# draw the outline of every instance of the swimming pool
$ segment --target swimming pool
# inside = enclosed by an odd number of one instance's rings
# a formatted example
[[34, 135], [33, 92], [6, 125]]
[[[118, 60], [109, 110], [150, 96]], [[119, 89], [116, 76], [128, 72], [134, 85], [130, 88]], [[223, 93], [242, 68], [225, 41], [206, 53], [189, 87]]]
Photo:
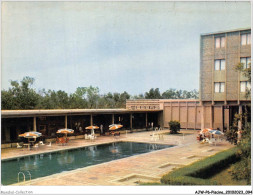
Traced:
[[[131, 156], [145, 153], [166, 148], [173, 147], [173, 145], [168, 145], [152, 144], [132, 142], [114, 142], [116, 143], [105, 144], [85, 147], [81, 148], [43, 154], [34, 155], [10, 160], [2, 161], [1, 164], [1, 179], [2, 185], [8, 185], [13, 184], [18, 182], [18, 173], [22, 171], [25, 175], [26, 181], [30, 179], [30, 174], [32, 179], [33, 179], [67, 171], [74, 170], [80, 168], [102, 163]], [[20, 181], [23, 181], [23, 176], [21, 172], [19, 176]]]

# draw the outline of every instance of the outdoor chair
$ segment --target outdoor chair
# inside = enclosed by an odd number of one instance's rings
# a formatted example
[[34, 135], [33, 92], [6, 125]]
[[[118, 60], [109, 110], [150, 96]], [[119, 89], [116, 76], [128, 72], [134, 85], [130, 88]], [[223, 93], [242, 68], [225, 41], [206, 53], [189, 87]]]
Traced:
[[17, 143], [17, 148], [21, 148], [24, 147], [18, 144], [20, 143]]
[[45, 145], [42, 140], [41, 142], [40, 140], [39, 144], [41, 145]]
[[95, 134], [91, 134], [87, 136], [89, 137], [88, 138], [92, 141], [94, 141], [96, 138]]
[[49, 145], [45, 145], [51, 147], [52, 145], [50, 141]]
[[39, 148], [39, 144], [38, 143], [33, 146], [36, 150], [37, 149]]
[[151, 136], [153, 136], [151, 138], [152, 142], [153, 140], [156, 141], [159, 139], [159, 135], [155, 132], [153, 132]]

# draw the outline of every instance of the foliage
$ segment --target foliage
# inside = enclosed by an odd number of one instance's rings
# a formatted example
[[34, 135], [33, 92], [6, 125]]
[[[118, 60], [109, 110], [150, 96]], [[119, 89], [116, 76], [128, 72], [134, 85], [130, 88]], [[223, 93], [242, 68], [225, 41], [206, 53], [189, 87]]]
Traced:
[[159, 89], [159, 88], [154, 89], [152, 88], [151, 87], [150, 91], [145, 93], [145, 99], [161, 99], [161, 95]]
[[251, 183], [251, 127], [250, 123], [246, 123], [245, 127], [242, 131], [242, 138], [240, 142], [238, 143], [237, 148], [237, 156], [241, 158], [241, 161], [237, 164], [233, 165], [230, 170], [231, 174], [232, 175], [234, 179], [240, 180], [244, 179], [248, 182], [246, 183], [249, 184]]
[[169, 123], [170, 131], [171, 134], [177, 134], [181, 127], [180, 126], [180, 122], [175, 120], [171, 120]]
[[236, 147], [235, 147], [228, 150], [220, 152], [219, 153], [212, 156], [199, 161], [187, 166], [175, 170], [165, 175], [161, 178], [161, 184], [180, 185], [217, 185], [217, 182], [214, 181], [208, 178], [217, 173], [223, 169], [229, 164], [236, 162], [238, 159], [236, 155]]
[[[240, 63], [236, 65], [235, 70], [242, 73], [247, 79], [247, 81], [251, 82], [251, 63], [249, 63], [249, 68], [244, 68], [244, 64], [242, 63]], [[251, 97], [251, 91], [250, 89], [246, 89], [245, 98], [247, 99]]]
[[166, 91], [162, 94], [162, 99], [198, 99], [198, 91], [196, 90], [189, 91], [183, 90], [170, 89]]
[[242, 115], [240, 114], [235, 114], [235, 117], [234, 117], [232, 125], [225, 133], [226, 136], [228, 141], [233, 144], [237, 144], [238, 132], [237, 134], [238, 130], [238, 124], [239, 120], [242, 120]]
[[8, 91], [2, 90], [2, 109], [34, 109], [38, 103], [39, 99], [39, 95], [35, 92], [35, 90], [30, 87], [34, 82], [34, 79], [29, 77], [24, 77], [20, 83], [19, 83], [16, 81], [11, 81], [11, 87]]
[[[36, 79], [29, 77], [24, 77], [20, 82], [16, 81], [11, 81], [11, 87], [7, 90], [2, 90], [2, 96], [1, 105], [3, 110], [30, 109], [85, 109], [114, 108], [125, 108], [127, 99], [150, 99], [179, 98], [196, 98], [197, 91], [185, 91], [172, 89], [164, 92], [162, 96], [158, 88], [154, 89], [152, 88], [147, 92], [143, 96], [143, 94], [132, 96], [125, 91], [122, 93], [111, 93], [111, 92], [104, 94], [99, 94], [99, 88], [91, 86], [87, 87], [78, 87], [74, 93], [69, 94], [62, 90], [54, 91], [56, 90], [48, 90], [42, 89], [37, 92], [32, 87], [32, 86]], [[172, 95], [170, 94], [175, 93]]]
[[[249, 123], [247, 118], [248, 114], [248, 110], [246, 105], [246, 112], [243, 114], [236, 114], [234, 118], [233, 124], [229, 131], [226, 134], [229, 140], [233, 143], [237, 143], [237, 156], [241, 158], [241, 159], [240, 163], [238, 163], [231, 167], [230, 171], [233, 178], [238, 180], [245, 179], [249, 185], [251, 182], [251, 123]], [[249, 68], [244, 68], [244, 63], [240, 63], [235, 67], [236, 71], [240, 72], [246, 77], [249, 82], [251, 81], [251, 64], [249, 64]], [[238, 144], [237, 141], [238, 123], [239, 119], [242, 123], [244, 121], [245, 125], [243, 125], [241, 131], [240, 129], [241, 135], [241, 140], [238, 140]], [[247, 100], [251, 95], [251, 90], [247, 90], [245, 96]]]

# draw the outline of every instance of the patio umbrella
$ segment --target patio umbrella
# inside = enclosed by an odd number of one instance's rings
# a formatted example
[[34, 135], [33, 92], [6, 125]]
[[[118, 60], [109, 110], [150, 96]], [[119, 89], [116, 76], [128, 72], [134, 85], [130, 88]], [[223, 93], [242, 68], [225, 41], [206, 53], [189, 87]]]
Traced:
[[[218, 130], [211, 130], [210, 133], [214, 135], [218, 135], [218, 140], [220, 135], [224, 135], [224, 133]], [[216, 146], [216, 141], [215, 144]]]
[[92, 130], [91, 134], [95, 134], [94, 131], [94, 129], [99, 129], [99, 127], [97, 126], [91, 126], [93, 125], [87, 127], [84, 129]]
[[69, 133], [74, 133], [74, 130], [70, 129], [59, 129], [56, 133], [68, 134]]
[[42, 134], [39, 132], [32, 131], [34, 132], [26, 132], [22, 134], [19, 135], [19, 137], [30, 138], [36, 138], [41, 136]]
[[55, 133], [58, 133], [65, 134], [67, 138], [67, 135], [67, 134], [74, 133], [74, 130], [70, 129], [60, 129]]
[[219, 135], [224, 135], [224, 133], [218, 130], [212, 130], [208, 132], [212, 133], [210, 134]]
[[89, 126], [84, 129], [91, 129], [89, 130], [94, 129], [99, 129], [99, 127], [97, 126]]
[[36, 140], [36, 138], [40, 137], [42, 134], [39, 132], [31, 131], [33, 132], [26, 132], [22, 134], [19, 135], [19, 137], [22, 137], [27, 138], [29, 143], [30, 143], [30, 141], [31, 138], [34, 138], [34, 141], [31, 141], [32, 142], [34, 143]]
[[204, 134], [208, 132], [212, 131], [212, 128], [207, 128], [203, 129], [198, 133], [203, 134]]
[[109, 130], [116, 130], [123, 127], [123, 125], [118, 124], [114, 124], [109, 126]]

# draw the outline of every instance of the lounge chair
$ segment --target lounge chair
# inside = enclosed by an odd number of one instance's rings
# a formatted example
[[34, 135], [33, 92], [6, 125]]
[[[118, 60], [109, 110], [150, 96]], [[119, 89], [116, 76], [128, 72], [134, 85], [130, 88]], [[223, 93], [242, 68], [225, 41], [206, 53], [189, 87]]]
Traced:
[[41, 142], [40, 140], [39, 144], [41, 145], [45, 145], [42, 140]]
[[52, 146], [50, 141], [49, 145], [45, 145], [51, 147]]
[[21, 148], [24, 147], [18, 144], [20, 143], [17, 143], [17, 148]]

